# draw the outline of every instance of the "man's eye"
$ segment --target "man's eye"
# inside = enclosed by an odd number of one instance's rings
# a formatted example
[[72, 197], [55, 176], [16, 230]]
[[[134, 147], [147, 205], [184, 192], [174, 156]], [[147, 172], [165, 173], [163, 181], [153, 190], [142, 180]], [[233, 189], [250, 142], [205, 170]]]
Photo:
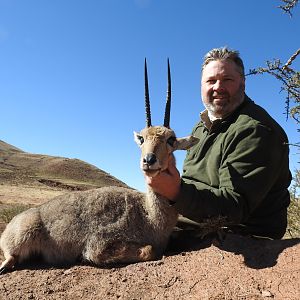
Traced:
[[207, 80], [207, 83], [212, 84], [213, 84], [217, 81], [215, 80]]
[[174, 136], [170, 137], [167, 141], [168, 144], [173, 147], [176, 140], [176, 137], [172, 137]]

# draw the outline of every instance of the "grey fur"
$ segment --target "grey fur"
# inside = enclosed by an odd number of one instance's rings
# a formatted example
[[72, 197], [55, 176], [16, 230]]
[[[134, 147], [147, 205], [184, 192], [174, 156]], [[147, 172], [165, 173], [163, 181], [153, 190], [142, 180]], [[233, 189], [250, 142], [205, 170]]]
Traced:
[[[162, 201], [154, 194], [149, 197], [137, 191], [120, 187], [105, 187], [103, 188], [81, 192], [76, 192], [60, 196], [36, 208], [32, 208], [16, 216], [7, 226], [1, 237], [0, 244], [6, 258], [14, 257], [14, 263], [19, 263], [36, 254], [42, 255], [45, 261], [53, 265], [72, 264], [81, 258], [97, 265], [102, 265], [112, 263], [128, 263], [143, 260], [153, 259], [160, 255], [165, 247], [169, 235], [177, 220], [177, 213], [166, 201]], [[141, 257], [143, 248], [150, 244], [153, 248], [146, 258]]]

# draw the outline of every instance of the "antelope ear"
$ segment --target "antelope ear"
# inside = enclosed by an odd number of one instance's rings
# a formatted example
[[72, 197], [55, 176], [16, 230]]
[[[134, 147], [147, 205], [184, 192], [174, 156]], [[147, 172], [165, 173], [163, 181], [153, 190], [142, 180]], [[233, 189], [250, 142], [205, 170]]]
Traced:
[[137, 146], [141, 146], [143, 144], [144, 140], [142, 136], [143, 135], [138, 134], [140, 133], [134, 132], [134, 141], [139, 145]]
[[199, 142], [199, 139], [193, 136], [187, 136], [189, 137], [177, 138], [175, 149], [176, 147], [176, 150], [186, 150], [190, 148]]

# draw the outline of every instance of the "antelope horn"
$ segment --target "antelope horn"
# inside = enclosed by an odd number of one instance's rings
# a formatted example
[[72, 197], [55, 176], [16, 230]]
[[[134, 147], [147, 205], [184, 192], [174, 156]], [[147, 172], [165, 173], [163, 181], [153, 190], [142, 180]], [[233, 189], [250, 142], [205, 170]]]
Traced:
[[171, 101], [171, 80], [170, 69], [169, 58], [168, 60], [168, 83], [167, 94], [166, 103], [164, 119], [164, 127], [170, 128], [170, 119]]
[[144, 75], [145, 81], [145, 100], [146, 118], [146, 125], [147, 127], [151, 127], [151, 116], [150, 105], [149, 96], [148, 81], [147, 66], [146, 57], [145, 59]]

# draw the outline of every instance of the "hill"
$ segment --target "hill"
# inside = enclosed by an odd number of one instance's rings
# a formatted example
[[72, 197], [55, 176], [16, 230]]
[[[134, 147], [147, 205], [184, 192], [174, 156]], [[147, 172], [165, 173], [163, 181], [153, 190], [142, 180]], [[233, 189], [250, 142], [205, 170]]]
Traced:
[[[300, 299], [300, 239], [273, 240], [244, 237], [228, 233], [223, 241], [219, 241], [213, 236], [201, 239], [186, 232], [174, 232], [167, 251], [161, 260], [103, 269], [79, 264], [75, 266], [56, 268], [47, 266], [40, 262], [23, 265], [12, 272], [0, 276], [0, 299], [98, 299], [164, 299], [177, 300], [193, 299], [198, 300], [218, 299], [254, 300], [263, 299]], [[8, 208], [39, 204], [58, 194], [108, 185], [127, 186], [117, 179], [103, 171], [81, 160], [27, 153], [0, 140], [0, 210], [8, 212]], [[0, 233], [4, 228], [5, 219], [3, 219]], [[1, 253], [0, 260], [4, 259]]]
[[15, 147], [0, 140], [0, 203], [20, 203], [33, 205], [42, 203], [55, 196], [69, 191], [84, 190], [106, 186], [125, 186], [127, 185], [116, 178], [92, 165], [80, 160], [37, 154], [33, 154], [25, 152]]

